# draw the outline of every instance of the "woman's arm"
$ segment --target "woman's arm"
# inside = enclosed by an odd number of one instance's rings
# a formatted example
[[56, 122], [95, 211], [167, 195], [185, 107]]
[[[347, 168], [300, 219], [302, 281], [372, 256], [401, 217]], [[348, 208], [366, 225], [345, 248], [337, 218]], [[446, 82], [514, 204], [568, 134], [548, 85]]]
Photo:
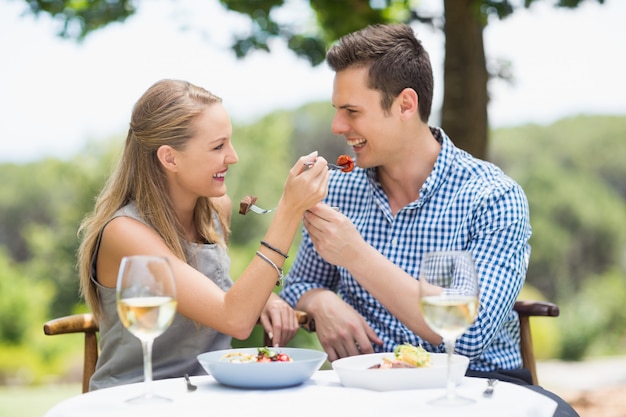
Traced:
[[[260, 257], [253, 255], [250, 264], [228, 292], [223, 291], [201, 273], [174, 255], [157, 233], [139, 221], [126, 217], [119, 217], [110, 221], [104, 230], [97, 263], [99, 283], [109, 287], [115, 287], [119, 265], [124, 256], [145, 254], [165, 256], [170, 260], [176, 277], [178, 305], [178, 311], [185, 316], [204, 325], [242, 340], [249, 336], [277, 282], [278, 274], [274, 267]], [[285, 253], [289, 250], [304, 212], [325, 197], [329, 175], [325, 161], [320, 157], [310, 169], [304, 170], [304, 163], [316, 157], [302, 157], [290, 171], [274, 217], [263, 239]], [[284, 257], [260, 245], [259, 251], [279, 267], [283, 267]]]

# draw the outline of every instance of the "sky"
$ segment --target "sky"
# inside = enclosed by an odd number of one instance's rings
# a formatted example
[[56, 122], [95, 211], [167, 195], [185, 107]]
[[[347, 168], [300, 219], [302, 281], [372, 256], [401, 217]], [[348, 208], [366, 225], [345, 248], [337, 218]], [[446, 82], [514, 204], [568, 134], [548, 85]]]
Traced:
[[[222, 97], [234, 123], [252, 122], [274, 110], [295, 108], [312, 101], [330, 101], [333, 73], [323, 64], [313, 68], [305, 60], [297, 58], [280, 41], [272, 44], [272, 53], [256, 52], [244, 60], [237, 60], [228, 47], [233, 28], [246, 27], [247, 20], [220, 7], [217, 0], [195, 1], [154, 0], [139, 2], [139, 12], [124, 23], [112, 25], [91, 35], [81, 44], [56, 37], [57, 24], [46, 16], [35, 17], [25, 13], [26, 3], [22, 0], [0, 0], [0, 162], [24, 163], [47, 157], [70, 158], [78, 154], [87, 142], [125, 136], [133, 104], [150, 85], [162, 78], [185, 79], [202, 86]], [[492, 20], [483, 33], [487, 60], [510, 60], [515, 81], [512, 85], [498, 81], [490, 84], [489, 122], [492, 127], [507, 127], [531, 123], [548, 124], [562, 118], [585, 114], [605, 114], [626, 115], [626, 22], [626, 0], [605, 0], [604, 6], [589, 0], [576, 10], [556, 10], [545, 0], [502, 21]], [[434, 115], [442, 104], [444, 40], [440, 33], [418, 26], [415, 31], [430, 54], [435, 74]], [[301, 1], [293, 1], [280, 18], [307, 25], [308, 13]], [[439, 11], [442, 6], [442, 0], [422, 0], [422, 10]]]

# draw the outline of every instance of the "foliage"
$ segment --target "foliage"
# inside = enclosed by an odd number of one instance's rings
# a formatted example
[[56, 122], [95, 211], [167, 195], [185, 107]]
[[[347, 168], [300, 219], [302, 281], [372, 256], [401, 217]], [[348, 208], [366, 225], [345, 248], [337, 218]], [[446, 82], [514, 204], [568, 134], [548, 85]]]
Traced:
[[330, 122], [334, 115], [334, 108], [327, 102], [320, 102], [318, 103], [311, 103], [303, 106], [292, 113], [291, 118], [293, 126], [293, 136], [291, 142], [291, 155], [293, 160], [302, 155], [306, 155], [313, 151], [318, 151], [319, 155], [325, 157], [330, 163], [335, 162], [337, 156], [343, 154], [348, 154], [352, 151], [347, 145], [343, 136], [338, 136], [333, 134], [330, 128]]
[[[41, 383], [50, 375], [65, 373], [72, 358], [81, 357], [76, 355], [78, 344], [69, 345], [70, 340], [43, 340], [42, 324], [49, 313], [51, 301], [60, 289], [50, 280], [38, 280], [23, 272], [25, 265], [15, 263], [7, 257], [4, 248], [0, 246], [0, 384], [18, 384]], [[74, 303], [69, 307], [74, 308]]]
[[239, 162], [230, 168], [227, 179], [228, 193], [233, 201], [233, 210], [231, 243], [236, 245], [244, 243], [255, 237], [261, 238], [263, 231], [269, 224], [270, 216], [259, 216], [251, 214], [244, 216], [238, 214], [239, 203], [244, 196], [253, 195], [258, 197], [257, 205], [270, 209], [275, 207], [281, 194], [284, 180], [291, 167], [289, 149], [289, 143], [293, 129], [289, 113], [283, 112], [275, 112], [263, 118], [253, 125], [234, 127], [233, 142], [239, 157]]
[[623, 117], [578, 117], [560, 121], [547, 128], [533, 125], [510, 129], [503, 129], [493, 132], [491, 159], [517, 180], [525, 190], [529, 201], [533, 234], [531, 239], [532, 251], [527, 281], [539, 289], [548, 299], [566, 298], [579, 289], [582, 282], [591, 275], [603, 273], [619, 262], [626, 247], [626, 201], [625, 184], [617, 178], [626, 178], [626, 169], [620, 161], [626, 150], [626, 145], [619, 139], [626, 134], [626, 127]]
[[21, 272], [21, 268], [13, 265], [13, 261], [9, 259], [5, 252], [4, 248], [0, 247], [0, 343], [15, 346], [19, 346], [28, 340], [28, 333], [32, 323], [36, 322], [47, 313], [47, 306], [53, 289], [51, 283], [39, 282]]
[[580, 360], [590, 353], [597, 355], [612, 355], [617, 351], [626, 349], [626, 311], [623, 306], [626, 299], [626, 273], [623, 268], [614, 268], [602, 275], [589, 277], [585, 282], [582, 289], [571, 298], [563, 302], [562, 309], [561, 326], [563, 339], [561, 347], [560, 357], [566, 360]]
[[70, 162], [53, 159], [22, 165], [9, 164], [0, 166], [0, 171], [5, 180], [0, 185], [0, 244], [4, 244], [9, 251], [10, 256], [17, 261], [25, 263], [25, 272], [36, 281], [53, 282], [58, 291], [52, 302], [51, 311], [54, 315], [68, 314], [78, 300], [75, 254], [79, 243], [76, 234], [80, 222], [85, 213], [92, 209], [94, 198], [108, 174], [115, 149], [108, 149], [94, 143], [88, 145], [81, 155]]
[[[291, 19], [281, 19], [280, 11], [293, 7], [292, 2], [283, 0], [219, 0], [220, 4], [227, 9], [248, 17], [250, 25], [246, 33], [234, 34], [231, 48], [237, 57], [243, 58], [249, 53], [257, 50], [270, 51], [272, 40], [282, 39], [296, 55], [305, 58], [314, 66], [323, 62], [326, 48], [341, 36], [375, 23], [411, 22], [433, 25], [442, 17], [425, 15], [420, 12], [419, 2], [408, 0], [383, 0], [379, 1], [363, 0], [309, 0], [308, 5], [313, 13], [315, 22], [295, 22]], [[31, 13], [37, 15], [44, 13], [54, 17], [62, 24], [58, 33], [60, 37], [82, 40], [91, 33], [113, 23], [123, 22], [129, 17], [135, 14], [138, 8], [132, 0], [94, 0], [89, 2], [72, 0], [25, 0]], [[519, 7], [529, 7], [538, 0], [526, 0], [522, 3], [510, 0], [476, 0], [476, 8], [485, 26], [490, 15], [502, 19], [512, 14]], [[559, 0], [554, 3], [554, 7], [575, 8], [586, 0]], [[605, 0], [595, 0], [602, 5]]]
[[116, 22], [122, 22], [135, 13], [134, 1], [130, 0], [91, 0], [87, 1], [67, 0], [25, 0], [33, 14], [38, 15], [44, 12], [50, 15], [62, 24], [58, 34], [62, 37], [82, 40], [89, 34], [110, 24]]
[[[508, 72], [499, 68], [503, 64], [494, 64], [489, 73], [486, 64], [483, 37], [483, 30], [492, 15], [501, 18], [511, 15], [517, 7], [530, 7], [536, 0], [526, 0], [522, 3], [510, 0], [477, 0], [461, 3], [450, 0], [442, 0], [446, 16], [425, 16], [420, 13], [419, 2], [408, 0], [346, 0], [342, 1], [328, 0], [291, 1], [279, 0], [219, 0], [227, 9], [249, 18], [250, 27], [234, 35], [232, 49], [238, 58], [242, 58], [251, 52], [259, 50], [270, 52], [270, 46], [274, 40], [282, 40], [297, 55], [306, 59], [314, 66], [323, 62], [326, 49], [341, 36], [371, 24], [401, 22], [437, 26], [445, 32], [446, 44], [444, 70], [444, 97], [441, 115], [442, 126], [456, 141], [458, 146], [481, 158], [486, 156], [488, 139], [487, 110], [488, 101], [487, 84], [490, 76], [500, 77]], [[34, 14], [47, 13], [64, 23], [60, 36], [82, 39], [89, 33], [112, 22], [123, 21], [136, 11], [131, 0], [100, 0], [88, 2], [71, 0], [25, 0]], [[293, 16], [285, 11], [296, 4], [309, 6], [315, 17], [312, 22], [294, 21]], [[575, 8], [585, 0], [559, 0], [554, 5], [558, 7]], [[447, 19], [456, 23], [448, 25], [442, 23]], [[468, 103], [467, 96], [473, 97]], [[596, 0], [602, 4], [605, 0]], [[78, 30], [70, 31], [75, 26]]]

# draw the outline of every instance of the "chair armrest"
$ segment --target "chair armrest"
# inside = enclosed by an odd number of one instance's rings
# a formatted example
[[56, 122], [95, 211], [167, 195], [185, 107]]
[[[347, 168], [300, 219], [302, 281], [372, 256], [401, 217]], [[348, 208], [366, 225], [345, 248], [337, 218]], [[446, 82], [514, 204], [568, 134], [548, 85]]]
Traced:
[[95, 321], [91, 313], [85, 313], [83, 314], [78, 314], [52, 319], [44, 324], [44, 333], [47, 335], [55, 335], [73, 333], [94, 333], [99, 330], [99, 326]]
[[534, 316], [555, 317], [559, 316], [560, 312], [559, 308], [556, 304], [548, 302], [525, 300], [520, 300], [515, 302], [514, 308], [520, 316]]
[[314, 331], [314, 323], [312, 319], [306, 312], [298, 310], [296, 310], [296, 314], [300, 327], [303, 328], [309, 332]]

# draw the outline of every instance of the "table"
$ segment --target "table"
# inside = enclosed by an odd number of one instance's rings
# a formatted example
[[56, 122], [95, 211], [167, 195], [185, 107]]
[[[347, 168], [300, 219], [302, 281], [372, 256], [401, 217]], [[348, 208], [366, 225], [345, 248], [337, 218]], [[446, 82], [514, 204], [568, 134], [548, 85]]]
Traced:
[[444, 389], [427, 389], [379, 392], [342, 386], [336, 373], [330, 369], [316, 372], [310, 380], [296, 387], [268, 390], [253, 390], [232, 388], [221, 385], [210, 376], [192, 377], [192, 382], [198, 386], [197, 391], [187, 392], [184, 378], [154, 381], [155, 392], [173, 399], [167, 403], [140, 405], [128, 404], [124, 400], [140, 394], [143, 389], [142, 384], [130, 384], [86, 393], [61, 402], [48, 411], [44, 417], [103, 416], [127, 417], [182, 416], [187, 417], [204, 416], [262, 416], [283, 417], [318, 416], [325, 417], [338, 415], [366, 417], [401, 416], [437, 417], [452, 416], [475, 417], [552, 417], [557, 406], [555, 401], [526, 388], [511, 383], [499, 382], [492, 398], [482, 398], [482, 392], [486, 387], [485, 379], [465, 377], [456, 390], [459, 394], [476, 399], [473, 405], [448, 408], [427, 405], [429, 399], [443, 395]]

